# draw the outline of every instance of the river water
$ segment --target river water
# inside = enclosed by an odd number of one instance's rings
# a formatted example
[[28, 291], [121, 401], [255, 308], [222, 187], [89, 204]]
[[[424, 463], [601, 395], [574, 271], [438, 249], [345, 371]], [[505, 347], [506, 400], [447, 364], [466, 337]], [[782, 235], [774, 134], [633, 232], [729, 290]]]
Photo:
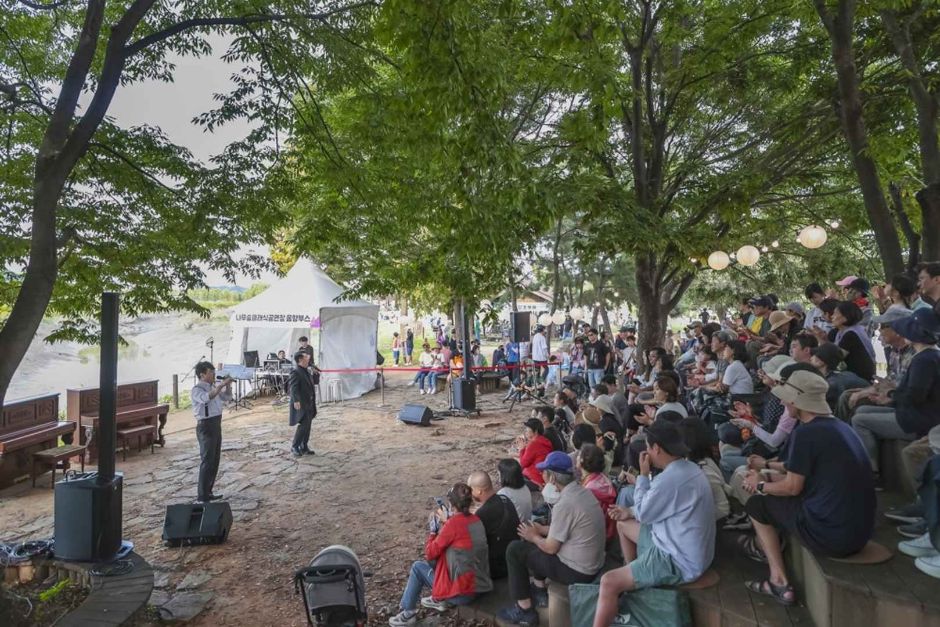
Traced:
[[[194, 383], [192, 368], [201, 358], [210, 359], [210, 350], [205, 344], [210, 337], [214, 339], [213, 353], [215, 363], [222, 362], [227, 354], [231, 333], [227, 316], [205, 319], [188, 313], [150, 315], [121, 322], [120, 335], [128, 344], [119, 349], [118, 382], [159, 379], [159, 396], [172, 394], [172, 375], [180, 375], [180, 393], [190, 390]], [[50, 344], [42, 340], [54, 327], [54, 323], [46, 321], [42, 325], [27, 354], [14, 377], [6, 397], [8, 401], [30, 396], [60, 392], [60, 410], [65, 410], [65, 391], [69, 388], [98, 386], [100, 364], [98, 347], [69, 342]]]

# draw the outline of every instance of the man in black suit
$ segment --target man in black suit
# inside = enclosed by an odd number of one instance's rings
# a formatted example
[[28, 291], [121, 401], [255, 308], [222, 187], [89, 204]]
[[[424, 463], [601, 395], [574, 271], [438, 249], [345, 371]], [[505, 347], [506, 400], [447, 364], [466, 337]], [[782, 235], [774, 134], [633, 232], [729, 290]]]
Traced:
[[317, 414], [314, 376], [308, 367], [310, 362], [310, 355], [302, 350], [294, 355], [295, 365], [289, 377], [289, 388], [291, 403], [289, 417], [289, 424], [296, 427], [291, 450], [294, 456], [298, 457], [307, 454], [315, 454], [308, 446], [312, 420]]

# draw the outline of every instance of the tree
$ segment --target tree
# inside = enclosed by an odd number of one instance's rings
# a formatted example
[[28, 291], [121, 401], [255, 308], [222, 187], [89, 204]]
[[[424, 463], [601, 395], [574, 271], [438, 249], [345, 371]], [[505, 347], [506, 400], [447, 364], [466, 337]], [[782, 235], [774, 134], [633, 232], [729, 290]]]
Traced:
[[814, 0], [814, 5], [831, 41], [832, 56], [838, 81], [840, 111], [845, 137], [858, 178], [865, 205], [883, 263], [885, 275], [890, 276], [903, 272], [904, 265], [899, 236], [888, 206], [875, 159], [871, 156], [868, 130], [866, 126], [854, 45], [855, 29], [856, 0], [839, 0], [834, 11], [828, 6], [827, 0]]
[[290, 204], [295, 220], [295, 248], [309, 253], [360, 294], [403, 294], [413, 306], [449, 310], [463, 300], [470, 307], [499, 293], [515, 279], [511, 271], [523, 250], [550, 224], [545, 195], [532, 176], [522, 138], [536, 130], [542, 112], [534, 107], [541, 93], [538, 65], [529, 59], [525, 41], [515, 36], [515, 16], [502, 13], [505, 2], [440, 3], [386, 2], [376, 22], [383, 55], [371, 65], [369, 86], [359, 86], [302, 110], [317, 122], [296, 135], [285, 169], [297, 175], [297, 190]]
[[[258, 184], [264, 168], [277, 161], [280, 136], [292, 127], [292, 76], [282, 68], [317, 61], [325, 73], [354, 64], [365, 48], [359, 41], [374, 2], [318, 3], [299, 1], [210, 0], [54, 1], [4, 0], [0, 26], [0, 127], [5, 132], [0, 183], [2, 261], [5, 268], [21, 268], [2, 277], [2, 303], [10, 309], [0, 332], [0, 402], [46, 311], [64, 315], [64, 323], [49, 339], [90, 337], [98, 293], [103, 289], [120, 290], [127, 313], [183, 308], [201, 310], [186, 292], [202, 285], [202, 265], [211, 265], [233, 277], [237, 270], [254, 272], [266, 262], [255, 256], [238, 262], [233, 255], [241, 242], [265, 242], [280, 219], [273, 200], [278, 181], [264, 188]], [[148, 79], [172, 81], [171, 54], [199, 56], [209, 54], [208, 33], [237, 33], [226, 57], [249, 64], [235, 78], [238, 88], [199, 120], [208, 130], [240, 116], [257, 122], [249, 136], [232, 145], [207, 168], [152, 127], [121, 129], [107, 115], [118, 86]], [[271, 43], [286, 40], [292, 43], [290, 54], [274, 57]], [[336, 82], [349, 78], [338, 70]]]

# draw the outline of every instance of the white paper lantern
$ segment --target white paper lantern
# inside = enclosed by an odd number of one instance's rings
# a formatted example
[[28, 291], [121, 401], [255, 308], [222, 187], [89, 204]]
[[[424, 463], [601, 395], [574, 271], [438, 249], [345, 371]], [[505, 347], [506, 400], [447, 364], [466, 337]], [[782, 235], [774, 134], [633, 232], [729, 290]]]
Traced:
[[556, 311], [551, 317], [552, 323], [556, 325], [560, 325], [564, 323], [565, 319], [565, 314], [561, 311]]
[[805, 247], [811, 249], [817, 249], [823, 246], [827, 240], [827, 234], [824, 228], [814, 225], [803, 228], [798, 237], [798, 241]]
[[569, 314], [575, 322], [583, 318], [583, 312], [582, 308], [578, 307], [573, 307], [569, 312]]
[[547, 313], [542, 313], [538, 318], [538, 323], [543, 326], [548, 326], [552, 321], [551, 315]]
[[759, 261], [760, 253], [757, 248], [751, 245], [744, 245], [737, 252], [737, 258], [738, 262], [745, 266], [753, 266]]
[[730, 258], [727, 253], [720, 251], [715, 251], [708, 256], [708, 266], [715, 270], [723, 270], [730, 265]]
[[779, 246], [779, 242], [778, 240], [774, 240], [771, 245], [774, 248], [778, 248]]

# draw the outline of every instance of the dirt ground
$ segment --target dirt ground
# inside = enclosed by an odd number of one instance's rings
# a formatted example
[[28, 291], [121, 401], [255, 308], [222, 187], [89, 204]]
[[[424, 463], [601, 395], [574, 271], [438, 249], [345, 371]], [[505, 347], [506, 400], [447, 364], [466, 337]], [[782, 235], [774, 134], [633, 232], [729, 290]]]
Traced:
[[[231, 503], [235, 519], [228, 542], [218, 546], [167, 548], [160, 541], [166, 505], [194, 499], [199, 458], [192, 415], [186, 410], [170, 415], [166, 448], [130, 454], [124, 463], [118, 455], [117, 466], [124, 474], [124, 536], [157, 571], [157, 587], [150, 603], [172, 607], [176, 596], [206, 606], [190, 623], [196, 625], [305, 625], [301, 598], [293, 593], [292, 574], [308, 563], [320, 549], [332, 544], [345, 544], [357, 553], [365, 569], [375, 574], [365, 582], [371, 623], [380, 624], [396, 610], [411, 561], [421, 556], [432, 497], [445, 494], [452, 482], [465, 480], [473, 469], [486, 469], [493, 475], [529, 409], [518, 405], [510, 415], [502, 401], [506, 388], [477, 397], [482, 417], [450, 417], [427, 428], [405, 425], [394, 419], [405, 402], [425, 403], [435, 410], [448, 408], [447, 393], [420, 397], [415, 387], [406, 387], [410, 374], [388, 370], [384, 406], [378, 390], [351, 402], [320, 406], [310, 442], [317, 455], [294, 459], [288, 450], [293, 429], [287, 425], [287, 407], [273, 408], [267, 398], [256, 403], [253, 409], [224, 413], [222, 464], [216, 489]], [[50, 538], [53, 530], [53, 492], [46, 487], [32, 489], [27, 480], [0, 493], [0, 541]], [[452, 611], [446, 622], [457, 621]]]

